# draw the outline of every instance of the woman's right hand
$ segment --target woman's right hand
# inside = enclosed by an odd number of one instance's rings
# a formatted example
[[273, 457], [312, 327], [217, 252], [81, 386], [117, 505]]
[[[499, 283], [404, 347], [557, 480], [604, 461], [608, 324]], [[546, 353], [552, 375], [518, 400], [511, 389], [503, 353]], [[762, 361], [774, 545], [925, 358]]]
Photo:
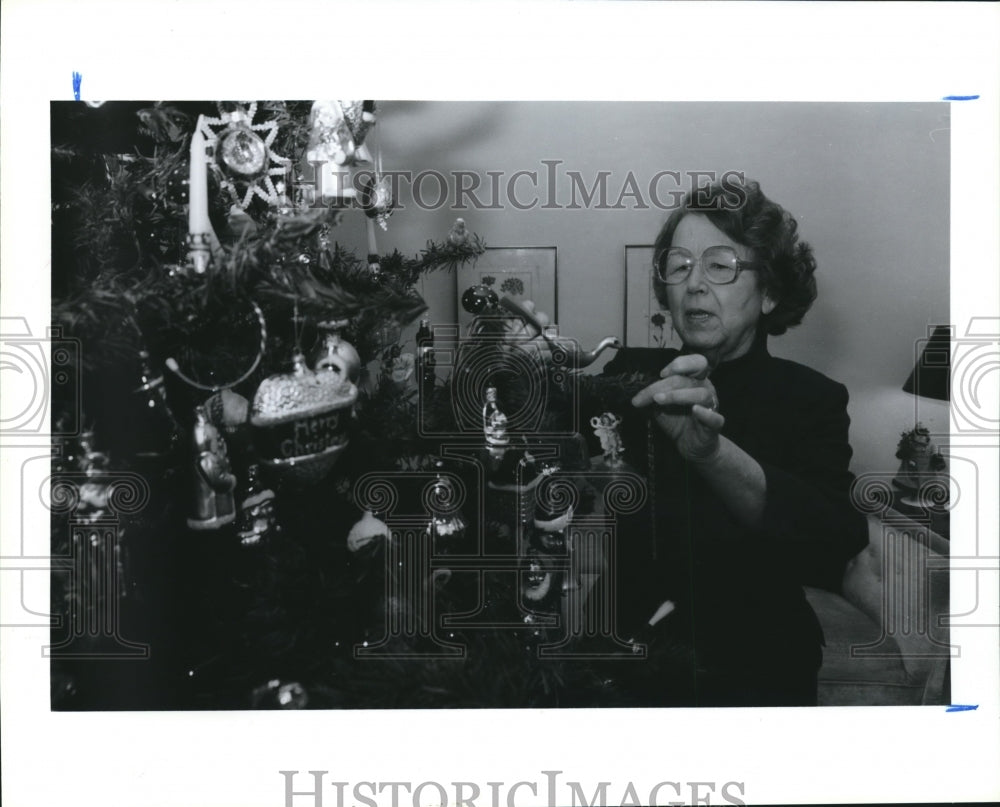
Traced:
[[719, 450], [719, 434], [726, 419], [717, 411], [718, 401], [715, 389], [708, 377], [709, 367], [707, 359], [699, 354], [677, 356], [661, 373], [661, 378], [636, 394], [632, 401], [633, 406], [640, 408], [652, 407], [654, 422], [673, 441], [682, 457], [696, 462], [710, 460]]

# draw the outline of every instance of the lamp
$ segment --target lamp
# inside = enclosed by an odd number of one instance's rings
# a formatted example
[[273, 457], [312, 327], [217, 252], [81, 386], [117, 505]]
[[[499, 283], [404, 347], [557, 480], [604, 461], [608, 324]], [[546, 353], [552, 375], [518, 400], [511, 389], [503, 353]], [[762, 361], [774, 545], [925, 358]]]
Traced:
[[[912, 430], [903, 432], [897, 447], [896, 457], [902, 461], [893, 484], [902, 491], [901, 503], [914, 507], [923, 507], [919, 492], [928, 489], [928, 485], [934, 485], [936, 497], [947, 496], [947, 485], [940, 480], [946, 469], [945, 459], [933, 442], [928, 429], [918, 422]], [[928, 338], [917, 341], [919, 353], [912, 371], [903, 386], [904, 391], [920, 397], [944, 401], [950, 401], [950, 366], [952, 327], [939, 325], [930, 328]]]
[[922, 344], [922, 350], [911, 373], [903, 386], [903, 391], [922, 397], [945, 401], [950, 400], [950, 353], [952, 330], [950, 326], [934, 326], [928, 339], [919, 341], [918, 346]]

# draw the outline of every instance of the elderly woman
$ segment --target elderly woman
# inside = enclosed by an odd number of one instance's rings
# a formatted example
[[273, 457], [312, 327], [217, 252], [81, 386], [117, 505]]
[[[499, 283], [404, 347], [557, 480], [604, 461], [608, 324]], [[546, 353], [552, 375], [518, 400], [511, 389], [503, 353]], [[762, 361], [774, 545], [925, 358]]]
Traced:
[[[866, 522], [851, 506], [846, 387], [802, 365], [770, 356], [766, 340], [801, 322], [816, 296], [815, 263], [810, 246], [798, 240], [796, 220], [762, 193], [757, 183], [746, 183], [737, 194], [718, 186], [688, 197], [663, 226], [654, 249], [654, 289], [683, 345], [683, 349], [624, 349], [604, 368], [605, 375], [644, 374], [650, 382], [632, 398], [633, 411], [622, 413], [626, 458], [652, 476], [652, 517], [619, 528], [617, 629], [650, 642], [652, 661], [637, 679], [654, 686], [651, 701], [700, 705], [815, 705], [823, 635], [801, 589], [805, 584], [837, 588], [846, 561], [867, 543]], [[653, 524], [652, 541], [643, 535]]]
[[846, 562], [867, 543], [866, 521], [851, 505], [846, 387], [802, 365], [769, 355], [766, 339], [800, 323], [816, 296], [812, 248], [798, 240], [796, 220], [749, 182], [738, 199], [719, 186], [674, 210], [654, 243], [654, 289], [684, 347], [680, 350], [623, 350], [605, 369], [605, 374], [636, 372], [659, 376], [632, 398], [632, 406], [648, 415], [654, 436], [655, 561], [641, 556], [628, 563], [628, 546], [622, 546], [624, 586], [633, 594], [623, 600], [623, 614], [655, 616], [669, 611], [659, 630], [684, 640], [693, 648], [695, 700], [699, 705], [814, 705], [823, 636], [801, 588], [806, 584], [836, 588]]

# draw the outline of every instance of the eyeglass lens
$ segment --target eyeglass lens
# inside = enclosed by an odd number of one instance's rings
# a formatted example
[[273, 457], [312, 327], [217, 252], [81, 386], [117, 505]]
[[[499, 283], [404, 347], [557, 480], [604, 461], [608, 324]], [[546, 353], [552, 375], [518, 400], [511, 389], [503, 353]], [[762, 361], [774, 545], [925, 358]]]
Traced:
[[[732, 282], [738, 271], [740, 261], [734, 250], [726, 246], [716, 246], [705, 250], [701, 257], [701, 267], [710, 281], [720, 283]], [[671, 248], [661, 257], [658, 268], [662, 280], [668, 284], [683, 282], [689, 275], [696, 263], [694, 256], [688, 250], [681, 248]]]

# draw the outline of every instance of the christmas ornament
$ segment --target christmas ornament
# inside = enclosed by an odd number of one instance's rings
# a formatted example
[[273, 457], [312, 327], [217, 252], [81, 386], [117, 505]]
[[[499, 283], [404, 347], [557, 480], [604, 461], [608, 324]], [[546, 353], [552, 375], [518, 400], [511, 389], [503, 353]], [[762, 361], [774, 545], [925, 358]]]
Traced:
[[590, 421], [591, 426], [600, 443], [603, 454], [604, 463], [610, 468], [619, 468], [623, 463], [621, 458], [624, 453], [624, 446], [618, 430], [622, 420], [612, 413], [606, 412], [601, 415], [592, 417]]
[[493, 309], [498, 305], [499, 299], [498, 295], [488, 286], [484, 284], [479, 284], [468, 289], [463, 293], [461, 300], [464, 310], [473, 315], [478, 315]]
[[187, 519], [189, 528], [199, 530], [214, 529], [232, 522], [236, 516], [233, 492], [237, 480], [230, 471], [225, 444], [215, 426], [209, 420], [204, 406], [195, 407], [195, 422], [193, 430], [193, 443], [195, 462], [194, 487], [194, 516]]
[[74, 514], [81, 522], [99, 521], [104, 516], [108, 507], [109, 485], [104, 477], [110, 466], [110, 460], [107, 454], [94, 449], [94, 431], [86, 430], [79, 435], [77, 447], [69, 449], [66, 465], [75, 466], [76, 470], [84, 472], [86, 479], [78, 485], [79, 503]]
[[202, 118], [200, 115], [198, 127], [192, 135], [190, 147], [189, 178], [188, 229], [188, 264], [196, 274], [203, 274], [207, 271], [211, 258], [213, 247], [218, 248], [218, 243], [209, 218], [206, 139], [201, 129]]
[[[227, 214], [225, 235], [229, 241], [237, 241], [244, 238], [249, 238], [257, 233], [258, 227], [255, 221], [241, 208], [236, 205], [232, 205]], [[282, 214], [281, 200], [279, 196], [278, 205], [278, 215]], [[286, 212], [290, 208], [285, 208]]]
[[374, 124], [376, 119], [375, 114], [375, 102], [371, 100], [354, 100], [350, 101], [339, 101], [340, 107], [356, 145], [360, 146], [364, 143], [367, 133]]
[[234, 204], [245, 210], [255, 195], [271, 205], [277, 205], [279, 194], [271, 177], [285, 177], [292, 160], [275, 153], [271, 148], [280, 127], [275, 120], [253, 123], [257, 110], [257, 102], [252, 102], [247, 108], [239, 105], [225, 111], [220, 104], [220, 118], [208, 118], [200, 115], [197, 129], [214, 155], [214, 165], [219, 174], [222, 187], [228, 191]]
[[278, 529], [274, 513], [274, 492], [262, 485], [259, 479], [259, 466], [252, 464], [247, 468], [247, 480], [241, 499], [238, 535], [243, 546], [248, 547], [259, 545]]
[[250, 419], [256, 431], [255, 441], [264, 464], [281, 471], [288, 478], [301, 482], [313, 482], [321, 478], [331, 469], [349, 441], [348, 430], [352, 409], [359, 393], [353, 382], [337, 373], [325, 371], [316, 373], [308, 369], [301, 352], [293, 356], [293, 369], [291, 373], [272, 376], [262, 382], [254, 398]]
[[527, 525], [531, 522], [535, 505], [535, 491], [541, 482], [558, 470], [558, 466], [536, 460], [525, 440], [524, 446], [490, 449], [490, 463], [487, 478], [487, 488], [490, 492], [488, 503], [490, 511], [499, 519], [514, 524]]
[[[141, 348], [139, 352], [141, 385], [132, 392], [145, 397], [146, 409], [150, 415], [150, 431], [157, 435], [151, 442], [136, 452], [137, 456], [158, 456], [172, 450], [180, 440], [181, 429], [169, 405], [162, 373], [157, 373], [153, 370], [149, 352]], [[166, 434], [166, 440], [161, 438]]]
[[560, 558], [559, 563], [564, 567], [559, 576], [560, 591], [565, 592], [581, 588], [578, 575], [572, 572], [573, 539], [569, 529], [575, 510], [575, 503], [578, 493], [574, 484], [566, 479], [555, 476], [545, 480], [545, 484], [539, 487], [536, 494], [531, 537], [529, 542], [534, 550], [549, 558]]
[[421, 319], [415, 339], [418, 349], [421, 350], [426, 347], [432, 347], [434, 342], [433, 332], [428, 319]]
[[228, 389], [224, 389], [210, 396], [204, 405], [213, 424], [231, 434], [248, 422], [249, 403], [246, 398]]
[[500, 409], [497, 402], [497, 391], [495, 387], [488, 387], [486, 391], [486, 398], [482, 412], [482, 419], [484, 436], [488, 446], [505, 446], [510, 442], [506, 432], [507, 424], [507, 417]]
[[352, 526], [347, 537], [347, 548], [352, 552], [356, 552], [365, 546], [379, 538], [388, 538], [389, 528], [383, 521], [375, 517], [372, 511], [366, 510], [362, 518]]
[[428, 406], [436, 383], [436, 362], [433, 333], [428, 319], [422, 319], [416, 336], [418, 361], [420, 378], [419, 385], [421, 400]]
[[463, 218], [459, 217], [455, 221], [448, 234], [448, 242], [453, 246], [460, 246], [465, 245], [468, 241], [469, 235], [466, 223]]
[[251, 697], [252, 709], [303, 709], [307, 707], [309, 700], [308, 693], [302, 685], [296, 682], [283, 683], [278, 679], [272, 679], [265, 684], [253, 690]]
[[432, 541], [432, 551], [437, 554], [446, 554], [463, 548], [466, 542], [467, 525], [458, 508], [459, 496], [453, 478], [439, 473], [425, 496], [425, 503], [432, 516], [426, 530]]
[[338, 165], [352, 165], [369, 160], [367, 151], [359, 152], [368, 131], [375, 121], [374, 102], [368, 101], [314, 101], [310, 115], [311, 131], [308, 159], [334, 163]]
[[381, 278], [382, 270], [377, 245], [375, 226], [374, 221], [368, 217], [365, 224], [367, 236], [369, 272], [377, 281]]
[[[310, 116], [311, 133], [305, 159], [313, 167], [316, 192], [324, 202], [339, 205], [352, 201], [359, 195], [351, 168], [370, 161], [370, 155], [363, 145], [364, 138], [375, 119], [373, 102], [315, 101]], [[370, 109], [366, 109], [365, 104], [371, 104]]]
[[529, 625], [536, 624], [539, 617], [550, 617], [560, 613], [562, 604], [563, 572], [534, 550], [530, 550], [524, 561], [524, 569], [521, 574], [520, 595], [522, 610], [527, 612], [522, 621]]
[[577, 493], [572, 483], [564, 478], [550, 477], [541, 489], [536, 497], [533, 523], [536, 530], [545, 533], [563, 532], [567, 529], [572, 519], [575, 507], [574, 503]]
[[362, 180], [362, 191], [360, 202], [366, 216], [376, 220], [383, 230], [387, 229], [386, 221], [391, 214], [394, 205], [391, 178], [386, 176], [379, 178], [368, 176]]
[[162, 198], [168, 209], [174, 212], [186, 207], [189, 201], [190, 165], [186, 159], [167, 174], [163, 190]]
[[259, 337], [256, 354], [248, 369], [234, 379], [220, 383], [210, 384], [205, 384], [191, 377], [184, 372], [175, 358], [169, 357], [165, 360], [165, 364], [180, 380], [197, 389], [213, 393], [239, 385], [250, 377], [256, 370], [265, 352], [267, 335], [266, 321], [260, 308], [256, 303], [250, 302], [259, 330]]
[[313, 368], [316, 372], [329, 371], [339, 374], [341, 378], [349, 380], [356, 383], [359, 377], [361, 368], [361, 359], [356, 349], [348, 342], [341, 337], [340, 332], [347, 324], [347, 320], [321, 321], [317, 326], [324, 334], [321, 345], [313, 357]]
[[414, 379], [415, 375], [416, 362], [414, 354], [409, 352], [403, 353], [401, 352], [393, 358], [390, 368], [389, 378], [396, 388], [402, 390], [408, 387]]
[[262, 138], [243, 123], [231, 128], [219, 138], [217, 158], [229, 173], [239, 178], [251, 177], [261, 173], [265, 166], [266, 158], [266, 147]]
[[316, 184], [308, 180], [301, 174], [296, 174], [292, 184], [293, 202], [296, 208], [303, 211], [309, 208], [316, 206], [317, 201]]

